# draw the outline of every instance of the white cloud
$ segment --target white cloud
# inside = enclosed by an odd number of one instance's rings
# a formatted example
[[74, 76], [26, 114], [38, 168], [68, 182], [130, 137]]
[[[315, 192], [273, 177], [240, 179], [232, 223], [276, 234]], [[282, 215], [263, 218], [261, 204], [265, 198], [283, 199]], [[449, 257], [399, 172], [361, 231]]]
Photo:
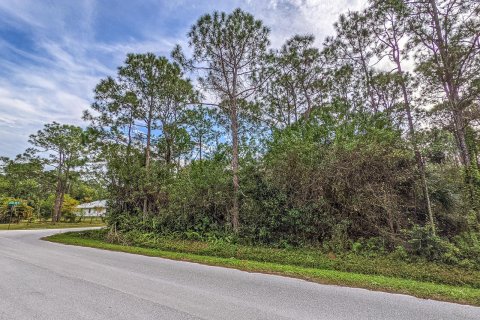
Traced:
[[[97, 6], [103, 3], [91, 0], [71, 1], [1, 0], [0, 7], [0, 30], [14, 30], [23, 33], [31, 43], [27, 46], [9, 39], [0, 39], [0, 136], [0, 155], [14, 156], [28, 147], [28, 135], [42, 128], [43, 124], [53, 121], [82, 125], [81, 112], [88, 107], [93, 98], [93, 89], [101, 78], [114, 74], [128, 52], [153, 52], [168, 56], [174, 45], [178, 43], [185, 47], [187, 40], [185, 34], [199, 16], [214, 9], [229, 10], [239, 6], [253, 14], [271, 28], [272, 45], [278, 47], [288, 38], [296, 34], [315, 34], [319, 46], [325, 37], [333, 33], [332, 25], [341, 11], [360, 9], [366, 0], [337, 0], [333, 1], [311, 0], [232, 1], [219, 3], [206, 1], [191, 2], [187, 1], [151, 1], [133, 2], [128, 6], [148, 9], [143, 11], [121, 12], [127, 16], [140, 13], [131, 28], [138, 28], [131, 34], [119, 32], [113, 41], [99, 40], [106, 32], [98, 27], [96, 22], [105, 20]], [[175, 18], [175, 25], [165, 27], [161, 23], [165, 15]], [[187, 8], [190, 15], [196, 14], [194, 18], [183, 18], [182, 14]], [[121, 23], [122, 16], [115, 16], [112, 23]], [[126, 6], [125, 2], [119, 1], [119, 5]]]
[[262, 19], [266, 25], [271, 28], [271, 39], [273, 47], [280, 47], [286, 39], [296, 34], [313, 34], [316, 38], [317, 45], [320, 46], [326, 36], [332, 35], [334, 31], [333, 24], [337, 19], [340, 13], [344, 13], [349, 10], [353, 11], [363, 9], [366, 4], [366, 0], [334, 0], [330, 1], [320, 0], [272, 0], [268, 2], [250, 0], [249, 4], [253, 10], [251, 10], [257, 17]]

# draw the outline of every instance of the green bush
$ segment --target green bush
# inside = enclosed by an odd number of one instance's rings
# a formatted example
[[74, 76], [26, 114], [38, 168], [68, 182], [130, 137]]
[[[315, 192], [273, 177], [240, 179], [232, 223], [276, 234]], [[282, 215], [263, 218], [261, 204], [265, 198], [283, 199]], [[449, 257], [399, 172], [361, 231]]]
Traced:
[[[467, 207], [461, 169], [449, 163], [428, 163], [427, 176], [438, 235], [434, 237], [424, 225], [428, 219], [413, 152], [409, 143], [387, 113], [350, 112], [348, 105], [338, 102], [312, 111], [311, 118], [301, 120], [282, 129], [274, 129], [266, 140], [262, 150], [251, 148], [245, 140], [241, 143], [239, 208], [240, 228], [238, 234], [233, 233], [231, 227], [231, 211], [233, 200], [233, 191], [229, 149], [220, 143], [216, 150], [200, 161], [194, 160], [181, 166], [169, 166], [156, 159], [146, 172], [141, 149], [130, 155], [128, 167], [122, 156], [109, 161], [109, 172], [117, 185], [111, 187], [111, 200], [109, 225], [124, 233], [135, 231], [158, 236], [220, 244], [224, 243], [262, 245], [279, 248], [313, 247], [336, 255], [351, 252], [364, 257], [379, 257], [391, 254], [403, 259], [432, 261], [445, 264], [460, 264], [472, 267], [476, 262], [476, 240], [465, 237], [452, 240], [455, 236], [474, 229], [478, 223], [465, 215]], [[443, 150], [449, 140], [425, 149]], [[146, 215], [141, 211], [146, 197], [149, 207]]]
[[467, 267], [476, 269], [480, 270], [480, 233], [474, 232], [465, 232], [458, 235], [453, 238], [453, 242], [458, 249], [459, 250], [458, 255], [460, 260], [460, 264]]
[[458, 258], [460, 251], [455, 245], [444, 239], [433, 234], [430, 227], [421, 227], [415, 224], [412, 229], [407, 231], [408, 237], [409, 237], [408, 244], [409, 253], [416, 256], [424, 258], [429, 261], [444, 262], [442, 263], [453, 264], [458, 263]]

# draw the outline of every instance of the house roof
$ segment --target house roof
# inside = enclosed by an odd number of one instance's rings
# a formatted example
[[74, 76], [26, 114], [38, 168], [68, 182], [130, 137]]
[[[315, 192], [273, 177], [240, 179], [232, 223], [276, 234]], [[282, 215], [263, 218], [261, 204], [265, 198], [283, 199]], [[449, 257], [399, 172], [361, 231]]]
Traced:
[[97, 201], [86, 203], [81, 204], [77, 206], [78, 209], [82, 209], [97, 208], [105, 208], [107, 204], [107, 200], [99, 200]]

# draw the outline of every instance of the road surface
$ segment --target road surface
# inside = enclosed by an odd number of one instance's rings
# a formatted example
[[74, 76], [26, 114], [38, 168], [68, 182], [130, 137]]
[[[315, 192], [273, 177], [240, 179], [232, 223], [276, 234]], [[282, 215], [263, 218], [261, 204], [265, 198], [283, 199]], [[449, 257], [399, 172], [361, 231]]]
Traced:
[[459, 320], [480, 319], [480, 308], [413, 298], [409, 296], [376, 292], [361, 289], [322, 285], [278, 276], [244, 272], [236, 270], [95, 249], [62, 245], [39, 240], [39, 238], [61, 231], [57, 230], [25, 230], [21, 231], [0, 231], [0, 319], [49, 319], [89, 319], [124, 319], [128, 320], [139, 319], [249, 319], [386, 319]]

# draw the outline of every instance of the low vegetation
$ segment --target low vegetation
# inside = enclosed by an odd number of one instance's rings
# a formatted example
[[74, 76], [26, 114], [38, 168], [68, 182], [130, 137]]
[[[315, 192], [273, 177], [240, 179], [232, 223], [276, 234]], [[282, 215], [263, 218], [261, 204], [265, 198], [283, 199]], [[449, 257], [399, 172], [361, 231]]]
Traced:
[[0, 230], [16, 230], [39, 229], [60, 229], [69, 228], [92, 227], [101, 227], [105, 226], [105, 221], [95, 218], [97, 219], [85, 219], [81, 221], [73, 222], [61, 222], [53, 223], [49, 221], [34, 221], [36, 220], [28, 221], [20, 221], [16, 223], [7, 224], [0, 224]]

